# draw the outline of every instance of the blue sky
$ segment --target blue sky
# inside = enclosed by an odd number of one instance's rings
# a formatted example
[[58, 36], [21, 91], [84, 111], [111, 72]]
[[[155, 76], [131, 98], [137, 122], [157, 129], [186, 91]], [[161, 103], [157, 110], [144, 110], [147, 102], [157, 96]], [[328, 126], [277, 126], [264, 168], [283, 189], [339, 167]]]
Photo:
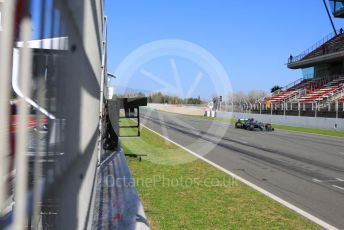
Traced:
[[[268, 0], [264, 1], [202, 0], [195, 1], [189, 0], [176, 0], [172, 1], [154, 0], [105, 0], [105, 10], [108, 17], [108, 71], [115, 73], [118, 66], [133, 50], [147, 43], [163, 39], [176, 39], [188, 41], [197, 44], [211, 53], [223, 66], [227, 72], [232, 85], [233, 91], [247, 91], [255, 89], [268, 90], [274, 85], [278, 84], [283, 86], [303, 76], [300, 70], [289, 70], [285, 64], [290, 54], [296, 55], [306, 49], [332, 31], [322, 0], [292, 0], [284, 1]], [[167, 56], [148, 61], [142, 67], [170, 84], [175, 84], [175, 79], [171, 70], [171, 59], [177, 64], [182, 90], [187, 92], [199, 71], [206, 67], [197, 65], [192, 61], [180, 57]], [[148, 92], [159, 90], [160, 84], [142, 75], [139, 68], [130, 80], [130, 88]], [[208, 98], [217, 93], [211, 81], [212, 76], [208, 76], [204, 69], [204, 75], [192, 95]], [[338, 28], [343, 27], [344, 20], [335, 19], [335, 24]], [[117, 80], [111, 80], [110, 85], [121, 85], [120, 75]]]

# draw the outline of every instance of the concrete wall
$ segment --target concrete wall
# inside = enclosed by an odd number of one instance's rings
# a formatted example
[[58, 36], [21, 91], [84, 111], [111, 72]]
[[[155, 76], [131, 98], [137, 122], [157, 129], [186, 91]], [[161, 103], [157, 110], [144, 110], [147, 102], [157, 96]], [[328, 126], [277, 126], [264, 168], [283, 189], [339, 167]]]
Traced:
[[330, 129], [334, 129], [334, 125], [337, 124], [337, 130], [344, 130], [344, 119], [326, 118], [305, 117], [289, 116], [267, 115], [254, 114], [240, 113], [222, 112], [218, 112], [217, 115], [218, 117], [229, 118], [233, 117], [236, 118], [253, 118], [262, 122], [267, 122], [275, 124], [306, 127], [309, 128]]
[[204, 115], [205, 110], [206, 110], [205, 106], [201, 106], [185, 105], [181, 105], [163, 104], [154, 103], [150, 103], [146, 106], [151, 109], [155, 109], [168, 112], [183, 114], [190, 115]]
[[56, 112], [58, 119], [65, 119], [65, 142], [63, 148], [65, 154], [64, 165], [66, 166], [62, 173], [60, 182], [58, 182], [50, 195], [54, 200], [58, 201], [59, 214], [55, 223], [54, 229], [85, 229], [87, 223], [90, 216], [89, 211], [92, 206], [92, 192], [96, 183], [95, 179], [97, 159], [97, 145], [99, 114], [99, 108], [101, 69], [101, 52], [103, 37], [103, 1], [95, 0], [75, 0], [71, 1], [62, 1], [57, 6], [61, 11], [62, 22], [64, 22], [66, 34], [69, 40], [70, 52], [63, 54], [61, 58], [57, 59], [55, 63], [56, 67], [54, 70], [57, 76], [56, 81], [49, 92], [56, 92]]

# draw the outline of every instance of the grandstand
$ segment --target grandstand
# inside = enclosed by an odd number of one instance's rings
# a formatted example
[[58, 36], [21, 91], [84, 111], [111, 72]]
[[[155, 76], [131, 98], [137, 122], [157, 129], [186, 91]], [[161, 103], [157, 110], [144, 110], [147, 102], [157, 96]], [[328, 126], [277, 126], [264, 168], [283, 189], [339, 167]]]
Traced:
[[[337, 109], [338, 115], [343, 114], [339, 109], [343, 108], [344, 96], [344, 75], [333, 75], [335, 76], [306, 79], [301, 79], [283, 88], [269, 97], [264, 98], [258, 101], [253, 112], [260, 112], [264, 113], [281, 114], [281, 110], [283, 114], [292, 115], [300, 115], [315, 116], [316, 108], [318, 111], [325, 110], [323, 116], [334, 117]], [[301, 109], [300, 113], [297, 112]]]
[[[306, 116], [314, 116], [344, 118], [344, 30], [340, 29], [329, 34], [305, 51], [295, 57], [291, 55], [288, 60], [288, 68], [293, 69], [311, 70], [311, 75], [306, 75], [303, 77], [277, 91], [273, 92], [272, 95], [258, 100], [254, 106], [247, 108], [254, 113], [283, 115]], [[344, 0], [330, 0], [330, 4], [334, 17], [344, 18]]]
[[297, 102], [297, 101], [305, 103], [320, 102], [326, 101], [334, 95], [339, 92], [343, 91], [344, 81], [344, 75], [342, 76], [335, 76], [323, 78], [305, 79], [300, 82], [300, 83], [293, 86], [289, 88], [285, 88], [279, 92], [272, 96], [264, 99], [264, 103], [268, 103], [269, 100], [272, 104], [276, 104], [284, 102], [293, 102], [291, 101]]

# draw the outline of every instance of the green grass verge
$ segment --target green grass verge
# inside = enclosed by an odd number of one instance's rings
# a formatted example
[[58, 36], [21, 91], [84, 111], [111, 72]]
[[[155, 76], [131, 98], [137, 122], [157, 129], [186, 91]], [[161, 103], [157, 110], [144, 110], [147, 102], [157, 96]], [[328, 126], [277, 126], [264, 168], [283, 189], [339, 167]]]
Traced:
[[126, 154], [148, 154], [140, 161], [135, 158], [128, 158], [128, 162], [152, 229], [270, 229], [319, 229], [319, 227], [306, 219], [260, 193], [252, 189], [210, 165], [196, 158], [182, 149], [146, 129], [142, 129], [141, 138], [120, 140]]
[[[309, 128], [293, 126], [281, 125], [277, 124], [273, 124], [273, 127], [278, 130], [278, 129], [283, 130], [300, 132], [312, 134], [317, 134], [331, 136], [340, 137], [344, 137], [344, 131], [329, 130], [323, 129]], [[237, 120], [238, 119], [232, 118], [223, 118], [217, 117], [213, 118], [201, 116], [192, 116], [194, 117], [202, 119], [211, 120], [228, 122], [234, 124]]]
[[280, 125], [274, 124], [273, 126], [277, 129], [293, 131], [308, 133], [313, 134], [318, 134], [323, 135], [340, 137], [344, 137], [344, 132], [342, 131], [329, 130], [310, 128], [300, 127], [292, 126]]
[[[133, 137], [138, 135], [138, 129], [136, 128], [120, 128], [119, 131], [120, 136], [128, 136]], [[137, 125], [137, 121], [133, 119], [125, 118], [121, 118], [119, 122], [120, 127], [123, 126], [133, 126]]]

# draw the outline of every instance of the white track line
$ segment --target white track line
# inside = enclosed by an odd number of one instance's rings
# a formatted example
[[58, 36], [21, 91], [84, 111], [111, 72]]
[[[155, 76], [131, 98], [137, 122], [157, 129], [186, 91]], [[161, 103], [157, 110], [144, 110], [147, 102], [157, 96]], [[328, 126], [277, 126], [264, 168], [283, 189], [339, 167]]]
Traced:
[[339, 189], [344, 190], [344, 188], [336, 185], [331, 185], [334, 187]]
[[262, 193], [272, 199], [278, 202], [288, 208], [303, 216], [317, 224], [326, 229], [335, 230], [339, 229], [322, 220], [303, 210], [290, 203], [275, 195], [256, 185], [239, 176], [228, 170], [199, 155], [194, 152], [175, 142], [170, 139], [151, 129], [146, 126], [141, 124], [144, 127], [152, 132], [176, 145], [181, 148], [200, 159], [231, 176], [252, 188]]
[[238, 142], [242, 144], [248, 144], [248, 142], [247, 141], [243, 141], [238, 139], [230, 138], [232, 140]]
[[338, 178], [335, 179], [341, 182], [344, 182], [344, 179]]

